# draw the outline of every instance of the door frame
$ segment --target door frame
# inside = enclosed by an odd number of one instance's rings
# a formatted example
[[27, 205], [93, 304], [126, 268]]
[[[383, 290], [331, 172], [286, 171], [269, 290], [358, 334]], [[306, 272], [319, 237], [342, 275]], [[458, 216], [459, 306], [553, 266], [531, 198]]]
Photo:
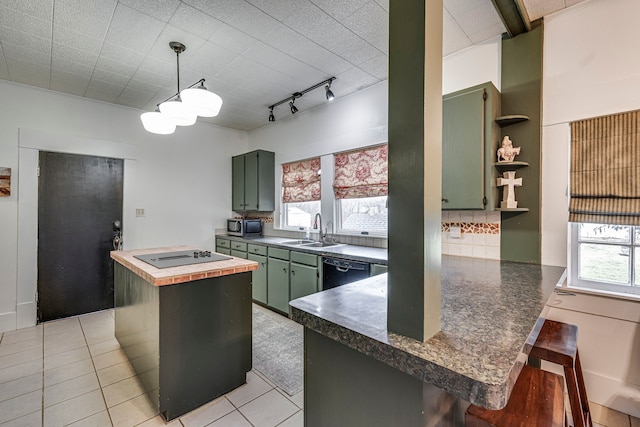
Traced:
[[39, 151], [47, 151], [124, 159], [123, 192], [123, 234], [125, 247], [135, 247], [134, 223], [136, 211], [133, 207], [138, 148], [133, 145], [92, 138], [50, 133], [32, 129], [19, 128], [18, 209], [18, 221], [16, 329], [37, 325], [37, 265], [38, 241], [37, 237], [38, 223], [38, 178], [37, 174]]

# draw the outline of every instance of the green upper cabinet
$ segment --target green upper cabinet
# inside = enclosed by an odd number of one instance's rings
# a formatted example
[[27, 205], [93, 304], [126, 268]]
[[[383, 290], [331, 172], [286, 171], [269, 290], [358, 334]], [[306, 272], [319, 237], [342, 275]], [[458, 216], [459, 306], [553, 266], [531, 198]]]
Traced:
[[261, 150], [257, 150], [237, 156], [232, 157], [232, 211], [273, 211], [275, 208], [275, 156], [273, 152]]
[[442, 210], [480, 210], [484, 209], [493, 210], [494, 205], [493, 201], [497, 194], [495, 183], [496, 173], [492, 167], [500, 133], [499, 127], [494, 120], [500, 110], [500, 94], [491, 82], [443, 96], [442, 202]]

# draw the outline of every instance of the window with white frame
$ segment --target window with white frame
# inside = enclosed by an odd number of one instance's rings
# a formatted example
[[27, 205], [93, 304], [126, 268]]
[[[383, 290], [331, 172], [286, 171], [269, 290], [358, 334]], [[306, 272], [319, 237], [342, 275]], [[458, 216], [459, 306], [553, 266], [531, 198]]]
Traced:
[[300, 228], [310, 227], [315, 214], [320, 211], [321, 203], [320, 158], [316, 157], [311, 159], [288, 163], [282, 165], [283, 177], [282, 183], [283, 217], [283, 228]]
[[640, 110], [578, 121], [571, 123], [570, 191], [569, 216], [571, 237], [569, 250], [570, 260], [568, 286], [606, 292], [640, 296], [640, 157], [637, 153], [640, 149]]

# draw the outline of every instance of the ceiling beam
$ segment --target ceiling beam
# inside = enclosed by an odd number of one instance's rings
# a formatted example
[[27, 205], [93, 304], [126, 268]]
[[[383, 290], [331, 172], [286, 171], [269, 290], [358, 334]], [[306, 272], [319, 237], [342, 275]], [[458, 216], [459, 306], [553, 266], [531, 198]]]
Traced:
[[505, 26], [510, 37], [514, 37], [521, 33], [528, 32], [531, 28], [531, 23], [525, 10], [521, 0], [491, 0], [494, 6]]

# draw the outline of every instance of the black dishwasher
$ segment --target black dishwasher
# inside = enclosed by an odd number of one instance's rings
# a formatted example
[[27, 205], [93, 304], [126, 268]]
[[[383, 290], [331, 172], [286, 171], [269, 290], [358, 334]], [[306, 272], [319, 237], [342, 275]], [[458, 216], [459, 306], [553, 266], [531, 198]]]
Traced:
[[328, 257], [323, 257], [323, 276], [322, 289], [325, 290], [333, 288], [369, 277], [370, 273], [370, 264], [368, 263]]

